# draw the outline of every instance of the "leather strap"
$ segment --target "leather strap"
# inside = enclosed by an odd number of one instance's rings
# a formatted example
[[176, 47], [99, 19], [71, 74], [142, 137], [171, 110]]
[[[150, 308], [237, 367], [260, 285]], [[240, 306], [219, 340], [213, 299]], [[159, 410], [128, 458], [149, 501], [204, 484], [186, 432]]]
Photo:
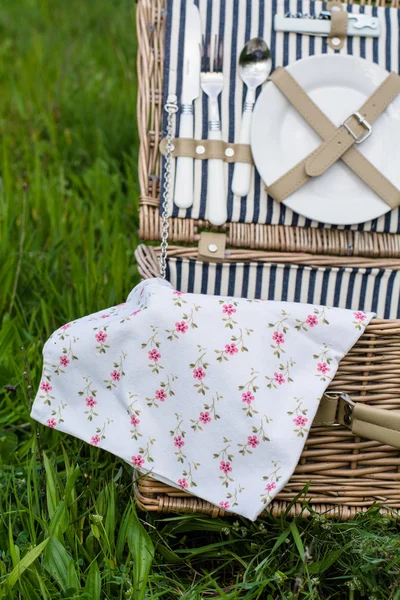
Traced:
[[367, 100], [359, 110], [357, 114], [361, 115], [361, 119], [354, 114], [350, 116], [345, 125], [341, 125], [332, 136], [325, 141], [318, 149], [313, 157], [306, 162], [306, 171], [309, 176], [317, 176], [322, 174], [352, 146], [356, 143], [356, 138], [360, 138], [368, 133], [368, 129], [365, 123], [372, 124], [384, 111], [400, 92], [400, 77], [392, 72]]
[[339, 50], [343, 48], [346, 40], [348, 28], [348, 13], [340, 1], [338, 1], [328, 2], [327, 9], [331, 14], [331, 27], [328, 39], [328, 45], [335, 50]]
[[[172, 141], [174, 148], [172, 153], [173, 157], [183, 156], [205, 160], [215, 158], [223, 160], [229, 163], [238, 162], [253, 164], [253, 162], [250, 145], [236, 143], [230, 143], [220, 140], [197, 140], [189, 138], [177, 138]], [[163, 138], [160, 143], [160, 151], [164, 156], [166, 153], [166, 138]]]
[[392, 446], [396, 448], [400, 448], [400, 411], [396, 411], [381, 409], [361, 403], [349, 403], [344, 395], [339, 394], [337, 395], [324, 395], [321, 401], [317, 412], [313, 422], [313, 426], [333, 426], [339, 424], [351, 428], [353, 435], [366, 439], [368, 439]]
[[[278, 88], [324, 141], [322, 145], [267, 188], [269, 194], [277, 201], [283, 200], [307, 182], [311, 176], [316, 176], [322, 173], [340, 158], [374, 191], [393, 209], [400, 204], [400, 191], [354, 147], [355, 139], [346, 127], [342, 126], [338, 129], [318, 107], [290, 74], [283, 68], [277, 68], [270, 78]], [[368, 116], [367, 121], [372, 122], [379, 116], [400, 92], [400, 77], [392, 72], [360, 109], [361, 118]], [[358, 119], [352, 116], [347, 123], [349, 129], [358, 137], [366, 133], [366, 128]]]

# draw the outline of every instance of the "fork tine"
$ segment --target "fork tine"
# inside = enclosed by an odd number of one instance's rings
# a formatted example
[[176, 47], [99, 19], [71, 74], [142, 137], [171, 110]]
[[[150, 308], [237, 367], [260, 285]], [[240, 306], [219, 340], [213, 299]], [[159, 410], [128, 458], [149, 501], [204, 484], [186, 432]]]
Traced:
[[214, 53], [213, 60], [213, 70], [214, 72], [218, 72], [219, 68], [218, 67], [218, 36], [219, 35], [215, 34], [214, 39], [214, 50], [213, 55]]
[[209, 69], [208, 65], [207, 46], [205, 35], [203, 33], [202, 37], [201, 52], [201, 70], [206, 73]]
[[219, 41], [218, 56], [219, 54], [219, 69], [222, 73], [223, 67], [223, 53], [224, 47], [223, 43], [224, 41], [224, 37], [222, 36], [220, 36]]

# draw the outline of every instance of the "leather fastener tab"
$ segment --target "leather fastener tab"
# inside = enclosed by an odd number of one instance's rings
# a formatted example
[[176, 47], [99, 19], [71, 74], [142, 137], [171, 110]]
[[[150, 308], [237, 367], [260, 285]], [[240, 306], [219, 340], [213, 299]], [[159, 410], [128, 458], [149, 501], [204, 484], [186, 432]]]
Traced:
[[225, 258], [226, 240], [226, 234], [207, 232], [201, 232], [198, 247], [198, 259], [210, 262], [223, 262]]
[[331, 15], [331, 27], [328, 39], [328, 45], [335, 50], [341, 50], [344, 46], [347, 35], [348, 27], [348, 13], [340, 1], [334, 1], [328, 3], [327, 8]]
[[339, 395], [329, 395], [325, 394], [322, 398], [315, 416], [313, 422], [313, 426], [319, 426], [336, 425], [336, 416], [338, 405], [339, 399]]
[[[173, 145], [172, 155], [174, 158], [184, 156], [196, 159], [204, 160], [213, 159], [221, 159], [228, 163], [239, 162], [253, 164], [253, 160], [250, 145], [246, 144], [239, 144], [229, 143], [222, 140], [197, 140], [189, 138], [177, 138], [172, 141]], [[166, 155], [166, 139], [162, 138], [159, 148], [162, 154]]]

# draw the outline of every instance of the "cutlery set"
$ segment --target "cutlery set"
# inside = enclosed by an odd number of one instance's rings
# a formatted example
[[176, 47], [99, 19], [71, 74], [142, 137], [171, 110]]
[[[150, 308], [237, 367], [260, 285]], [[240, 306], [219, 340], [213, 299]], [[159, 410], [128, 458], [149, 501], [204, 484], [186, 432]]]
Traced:
[[[203, 36], [199, 10], [192, 0], [188, 0], [186, 10], [184, 45], [182, 90], [180, 100], [180, 117], [178, 138], [194, 139], [194, 101], [200, 96], [200, 90], [208, 97], [208, 140], [222, 140], [221, 121], [219, 98], [223, 90], [224, 82], [223, 70], [224, 37], [217, 35]], [[247, 42], [240, 54], [238, 62], [238, 73], [246, 88], [238, 144], [250, 145], [253, 110], [255, 105], [257, 88], [266, 82], [272, 70], [271, 53], [265, 41], [260, 38], [254, 38]], [[225, 178], [224, 159], [211, 157], [207, 161], [208, 165], [206, 217], [212, 225], [219, 226], [227, 221], [227, 192]], [[328, 36], [331, 28], [331, 12], [325, 10], [316, 15], [289, 12], [284, 15], [274, 15], [274, 27], [276, 31], [301, 33], [314, 36]], [[176, 164], [174, 202], [178, 208], [187, 209], [193, 206], [194, 198], [194, 158], [186, 156], [178, 156]], [[362, 14], [347, 13], [347, 36], [379, 37], [380, 32], [380, 18]], [[248, 195], [251, 188], [252, 163], [235, 162], [231, 187], [233, 194], [242, 198]], [[205, 147], [200, 145], [196, 149], [197, 155], [205, 152]]]

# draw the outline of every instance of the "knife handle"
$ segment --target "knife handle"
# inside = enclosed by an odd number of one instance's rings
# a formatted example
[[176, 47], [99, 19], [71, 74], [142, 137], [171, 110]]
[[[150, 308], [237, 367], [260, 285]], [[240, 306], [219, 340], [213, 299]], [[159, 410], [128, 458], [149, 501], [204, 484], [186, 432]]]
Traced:
[[[224, 170], [224, 161], [220, 159], [208, 159], [207, 203], [207, 217], [211, 224], [217, 226], [223, 225], [227, 220], [227, 203]], [[209, 131], [208, 139], [218, 140], [222, 140], [221, 131]]]
[[[190, 208], [193, 204], [193, 186], [194, 182], [193, 171], [194, 165], [193, 158], [189, 157], [177, 157], [175, 184], [174, 203], [179, 208]], [[179, 138], [193, 138], [193, 128], [194, 122], [192, 105], [182, 105], [182, 112], [180, 117]]]
[[[252, 168], [252, 164], [237, 162], [234, 166], [234, 172], [232, 182], [232, 192], [236, 195], [242, 197], [246, 196], [249, 193], [250, 187]], [[252, 115], [254, 104], [254, 102], [247, 102], [247, 98], [246, 100], [242, 117], [239, 142], [242, 144], [250, 144], [251, 131]]]

